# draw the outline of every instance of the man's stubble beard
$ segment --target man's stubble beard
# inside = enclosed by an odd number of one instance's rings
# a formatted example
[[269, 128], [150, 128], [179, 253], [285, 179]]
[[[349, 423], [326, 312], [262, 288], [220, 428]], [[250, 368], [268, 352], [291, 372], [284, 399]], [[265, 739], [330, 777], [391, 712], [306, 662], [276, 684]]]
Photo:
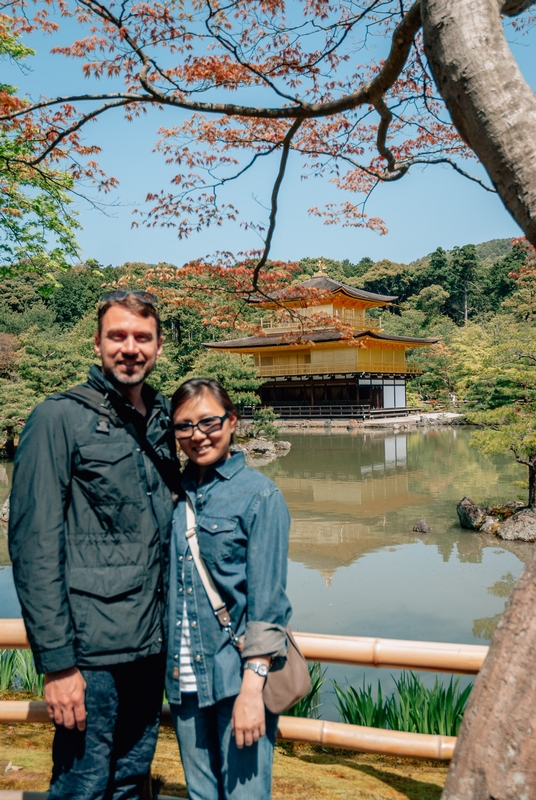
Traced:
[[139, 385], [144, 382], [153, 369], [155, 365], [149, 366], [146, 365], [140, 374], [135, 376], [129, 376], [121, 374], [116, 374], [115, 369], [107, 370], [103, 363], [102, 369], [104, 376], [112, 383], [118, 387], [131, 387]]

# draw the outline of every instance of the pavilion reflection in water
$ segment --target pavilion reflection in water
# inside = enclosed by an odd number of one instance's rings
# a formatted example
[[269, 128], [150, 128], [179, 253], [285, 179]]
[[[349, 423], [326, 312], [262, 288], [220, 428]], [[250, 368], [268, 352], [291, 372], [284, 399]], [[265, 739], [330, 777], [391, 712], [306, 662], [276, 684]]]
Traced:
[[[274, 463], [272, 475], [286, 498], [292, 517], [289, 558], [323, 574], [328, 585], [337, 569], [349, 566], [367, 554], [419, 541], [435, 548], [444, 563], [454, 557], [463, 563], [481, 563], [486, 547], [510, 551], [522, 562], [528, 557], [522, 542], [498, 543], [496, 539], [462, 531], [457, 524], [454, 505], [469, 487], [483, 497], [485, 492], [501, 496], [498, 482], [504, 466], [499, 471], [493, 463], [483, 463], [469, 443], [469, 437], [459, 437], [456, 430], [437, 430], [393, 433], [377, 432], [356, 435], [344, 434], [293, 436], [290, 454]], [[425, 515], [433, 528], [433, 534], [421, 536], [411, 531], [415, 522]]]
[[[340, 567], [350, 565], [363, 555], [383, 548], [386, 543], [381, 537], [386, 514], [397, 511], [405, 506], [422, 502], [425, 496], [410, 492], [407, 458], [407, 438], [404, 433], [390, 436], [372, 437], [356, 443], [357, 447], [343, 459], [338, 458], [333, 439], [326, 441], [326, 450], [320, 459], [309, 460], [303, 451], [300, 459], [290, 453], [282, 463], [276, 480], [288, 503], [292, 518], [289, 555], [291, 559], [321, 573], [329, 586], [333, 573]], [[400, 535], [394, 543], [414, 541], [415, 535]], [[297, 442], [299, 448], [307, 442]]]

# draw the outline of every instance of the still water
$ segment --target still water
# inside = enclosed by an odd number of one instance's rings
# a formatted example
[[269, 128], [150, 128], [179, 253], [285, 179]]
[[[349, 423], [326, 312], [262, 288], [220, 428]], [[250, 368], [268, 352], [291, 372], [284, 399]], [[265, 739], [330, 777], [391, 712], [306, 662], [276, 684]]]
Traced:
[[[470, 429], [463, 427], [445, 427], [403, 432], [284, 434], [293, 443], [290, 453], [261, 470], [276, 482], [288, 502], [292, 519], [289, 561], [289, 594], [294, 609], [293, 628], [302, 631], [484, 644], [488, 642], [506, 601], [533, 547], [529, 544], [508, 542], [459, 529], [455, 506], [465, 494], [482, 504], [523, 497], [523, 492], [514, 482], [526, 477], [523, 469], [509, 455], [485, 456], [470, 447]], [[328, 678], [359, 684], [363, 679], [380, 677], [389, 689], [390, 675], [384, 671], [329, 666]], [[16, 616], [20, 613], [13, 589], [10, 567], [0, 568], [0, 616]], [[0, 503], [8, 494], [12, 466], [5, 462], [0, 465]], [[412, 533], [413, 524], [425, 516], [433, 531], [427, 535]], [[9, 564], [3, 526], [0, 532], [0, 564]], [[324, 699], [325, 716], [333, 716], [328, 691]]]
[[[515, 482], [525, 478], [525, 472], [509, 455], [485, 456], [470, 446], [471, 431], [464, 427], [443, 427], [394, 434], [390, 432], [284, 435], [293, 444], [290, 453], [262, 470], [278, 484], [288, 502], [292, 518], [288, 588], [294, 611], [292, 623], [295, 630], [336, 634], [482, 644], [488, 643], [507, 599], [534, 546], [524, 543], [503, 542], [497, 538], [460, 529], [455, 505], [466, 494], [482, 505], [525, 496]], [[397, 671], [330, 666], [322, 699], [322, 716], [336, 719], [330, 679], [357, 685], [379, 679], [388, 692]], [[424, 516], [433, 530], [431, 534], [415, 534], [411, 528]], [[432, 683], [436, 675], [421, 673], [426, 683]]]

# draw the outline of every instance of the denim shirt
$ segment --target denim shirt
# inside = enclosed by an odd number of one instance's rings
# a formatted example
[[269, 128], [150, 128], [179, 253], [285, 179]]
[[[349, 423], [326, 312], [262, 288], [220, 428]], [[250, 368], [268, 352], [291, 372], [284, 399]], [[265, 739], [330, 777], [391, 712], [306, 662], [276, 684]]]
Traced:
[[171, 544], [169, 636], [166, 675], [166, 692], [170, 703], [180, 703], [180, 648], [184, 598], [186, 602], [190, 632], [192, 664], [196, 676], [199, 706], [206, 707], [240, 692], [242, 677], [242, 659], [263, 655], [285, 658], [287, 645], [285, 629], [292, 613], [286, 593], [287, 556], [290, 520], [286, 504], [278, 488], [262, 474], [246, 466], [243, 453], [235, 453], [228, 459], [207, 469], [202, 483], [198, 486], [196, 465], [188, 464], [181, 484], [195, 507], [200, 552], [229, 611], [234, 632], [239, 636], [245, 636], [242, 654], [237, 651], [215, 616], [192, 558], [186, 538], [186, 501], [182, 499], [175, 509]]

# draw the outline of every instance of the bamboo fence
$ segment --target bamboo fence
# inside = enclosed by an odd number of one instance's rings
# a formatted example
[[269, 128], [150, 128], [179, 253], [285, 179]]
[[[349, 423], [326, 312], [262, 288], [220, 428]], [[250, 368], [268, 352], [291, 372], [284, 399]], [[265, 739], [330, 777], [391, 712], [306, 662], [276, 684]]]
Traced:
[[[295, 633], [296, 640], [306, 660], [351, 665], [451, 672], [466, 674], [478, 674], [489, 649], [485, 646], [383, 639], [370, 637], [355, 637], [299, 633]], [[315, 719], [282, 716], [279, 721], [278, 738], [373, 753], [442, 760], [451, 760], [456, 741], [455, 737], [411, 733], [366, 727]], [[44, 701], [0, 701], [0, 723], [33, 722], [49, 722]], [[29, 647], [23, 621], [19, 619], [2, 619], [0, 623], [0, 648], [21, 649]], [[0, 792], [0, 800], [33, 800], [47, 795], [29, 792]], [[164, 705], [161, 724], [167, 728], [172, 725], [169, 707]]]

